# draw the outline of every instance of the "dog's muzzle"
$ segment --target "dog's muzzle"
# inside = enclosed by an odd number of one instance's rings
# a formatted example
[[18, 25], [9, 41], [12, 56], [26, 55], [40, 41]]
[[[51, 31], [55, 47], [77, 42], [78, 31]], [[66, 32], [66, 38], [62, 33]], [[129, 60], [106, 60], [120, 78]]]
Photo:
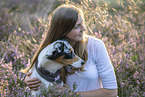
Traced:
[[82, 67], [85, 63], [83, 60], [81, 63]]

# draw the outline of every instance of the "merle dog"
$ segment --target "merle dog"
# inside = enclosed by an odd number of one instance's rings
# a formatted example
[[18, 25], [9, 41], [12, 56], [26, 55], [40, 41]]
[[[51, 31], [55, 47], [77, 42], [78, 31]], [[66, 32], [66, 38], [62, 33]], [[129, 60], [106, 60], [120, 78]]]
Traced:
[[[65, 66], [71, 66], [71, 68], [75, 68], [75, 70], [79, 70], [82, 69], [85, 62], [75, 54], [73, 49], [69, 43], [65, 40], [64, 39], [62, 40], [58, 40], [49, 45], [42, 50], [39, 55], [37, 61], [31, 70], [32, 70], [32, 75], [31, 73], [30, 78], [36, 78], [40, 79], [42, 83], [42, 87], [48, 89], [48, 87], [53, 85], [54, 82], [60, 84], [58, 85], [63, 86], [63, 83], [61, 75], [61, 68]], [[40, 88], [39, 90], [35, 91], [32, 91], [32, 95], [34, 95], [35, 96], [40, 94], [41, 92]], [[65, 62], [62, 62], [62, 60], [65, 61], [65, 59], [69, 59], [70, 60], [69, 63]], [[63, 78], [65, 76], [64, 74]]]

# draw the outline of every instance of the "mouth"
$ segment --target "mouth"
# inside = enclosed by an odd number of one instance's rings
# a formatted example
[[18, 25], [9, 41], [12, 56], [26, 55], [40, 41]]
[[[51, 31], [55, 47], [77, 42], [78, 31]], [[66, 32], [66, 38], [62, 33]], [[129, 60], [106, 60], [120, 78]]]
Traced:
[[78, 36], [82, 37], [83, 35], [83, 33], [79, 34]]

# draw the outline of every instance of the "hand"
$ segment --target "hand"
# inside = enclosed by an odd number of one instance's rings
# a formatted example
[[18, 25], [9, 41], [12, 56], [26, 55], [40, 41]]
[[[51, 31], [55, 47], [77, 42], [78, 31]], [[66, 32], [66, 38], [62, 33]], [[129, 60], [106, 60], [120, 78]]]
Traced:
[[64, 93], [65, 92], [70, 92], [68, 93], [72, 94], [72, 92], [70, 88], [71, 87], [69, 87], [65, 84], [62, 85], [64, 86], [60, 86], [59, 84], [55, 84], [57, 85], [53, 85], [55, 86], [51, 89], [54, 91], [55, 89], [55, 92], [59, 92], [60, 94], [60, 92]]
[[30, 78], [29, 76], [33, 73], [28, 73], [24, 81], [29, 88], [35, 91], [37, 91], [42, 83], [39, 79], [35, 78]]

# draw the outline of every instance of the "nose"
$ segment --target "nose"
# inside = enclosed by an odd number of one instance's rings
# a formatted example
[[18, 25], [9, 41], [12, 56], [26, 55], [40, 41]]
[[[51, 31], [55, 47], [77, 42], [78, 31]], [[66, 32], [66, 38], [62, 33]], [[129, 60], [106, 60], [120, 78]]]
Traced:
[[85, 24], [82, 24], [81, 26], [81, 30], [84, 31], [86, 30], [86, 28]]
[[83, 61], [82, 60], [81, 65], [84, 65], [86, 63]]

